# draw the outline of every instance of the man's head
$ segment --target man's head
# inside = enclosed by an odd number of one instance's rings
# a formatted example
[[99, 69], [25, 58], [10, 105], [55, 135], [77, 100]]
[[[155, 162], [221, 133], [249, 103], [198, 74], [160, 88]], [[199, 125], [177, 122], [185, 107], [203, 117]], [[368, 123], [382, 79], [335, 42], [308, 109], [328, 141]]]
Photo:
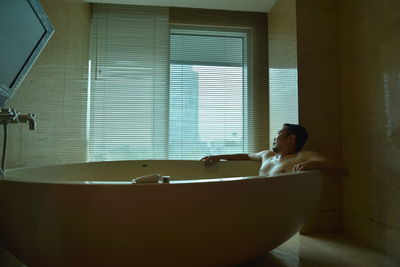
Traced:
[[292, 124], [285, 123], [282, 129], [278, 132], [278, 136], [274, 140], [273, 151], [278, 153], [296, 153], [300, 151], [306, 142], [308, 137], [308, 133], [304, 127], [300, 125]]

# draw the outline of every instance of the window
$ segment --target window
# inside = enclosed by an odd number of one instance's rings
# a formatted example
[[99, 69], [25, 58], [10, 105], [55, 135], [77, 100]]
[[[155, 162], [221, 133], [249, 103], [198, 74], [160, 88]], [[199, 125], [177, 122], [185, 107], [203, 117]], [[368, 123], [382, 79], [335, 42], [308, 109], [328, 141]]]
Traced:
[[272, 147], [273, 139], [277, 136], [277, 132], [282, 129], [283, 124], [286, 123], [298, 124], [298, 113], [297, 70], [296, 68], [269, 68], [270, 86], [270, 147]]
[[[266, 75], [263, 68], [256, 69], [257, 90], [251, 87], [250, 49], [251, 35], [256, 32], [257, 39], [264, 40], [265, 32], [261, 28], [256, 30], [238, 30], [230, 28], [190, 27], [169, 23], [169, 8], [99, 4], [95, 4], [93, 9], [91, 43], [91, 65], [88, 107], [88, 117], [89, 161], [147, 159], [198, 159], [209, 154], [232, 153], [245, 153], [265, 148], [268, 132], [264, 130], [267, 125], [265, 108], [267, 86], [263, 85]], [[263, 53], [257, 60], [258, 66], [266, 66]], [[258, 24], [265, 25], [263, 16]], [[260, 50], [264, 47], [262, 43], [256, 47]]]
[[205, 155], [225, 153], [242, 153], [248, 151], [248, 135], [247, 126], [248, 122], [246, 108], [248, 100], [247, 75], [248, 77], [247, 59], [248, 55], [247, 50], [248, 32], [197, 29], [173, 27], [171, 31], [170, 40], [170, 77], [169, 110], [169, 133], [168, 154], [170, 159], [198, 159]]

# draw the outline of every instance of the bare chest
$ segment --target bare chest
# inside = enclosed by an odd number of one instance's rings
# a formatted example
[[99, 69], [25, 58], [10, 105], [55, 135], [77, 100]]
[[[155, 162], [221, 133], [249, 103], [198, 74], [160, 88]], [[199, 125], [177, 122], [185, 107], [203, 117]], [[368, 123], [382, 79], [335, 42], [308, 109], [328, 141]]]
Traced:
[[295, 157], [281, 160], [278, 158], [274, 156], [275, 157], [263, 159], [259, 174], [263, 176], [267, 176], [274, 175], [280, 173], [290, 172], [292, 171], [294, 166], [302, 161]]

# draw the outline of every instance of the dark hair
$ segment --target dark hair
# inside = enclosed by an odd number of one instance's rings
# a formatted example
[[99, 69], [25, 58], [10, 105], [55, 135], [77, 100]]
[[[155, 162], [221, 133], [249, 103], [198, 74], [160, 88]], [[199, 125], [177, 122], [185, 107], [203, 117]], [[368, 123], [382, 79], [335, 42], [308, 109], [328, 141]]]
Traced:
[[294, 134], [296, 138], [295, 137], [296, 145], [296, 152], [299, 152], [302, 148], [306, 142], [308, 138], [308, 134], [306, 129], [302, 126], [301, 125], [285, 123], [283, 126], [287, 133], [290, 135]]

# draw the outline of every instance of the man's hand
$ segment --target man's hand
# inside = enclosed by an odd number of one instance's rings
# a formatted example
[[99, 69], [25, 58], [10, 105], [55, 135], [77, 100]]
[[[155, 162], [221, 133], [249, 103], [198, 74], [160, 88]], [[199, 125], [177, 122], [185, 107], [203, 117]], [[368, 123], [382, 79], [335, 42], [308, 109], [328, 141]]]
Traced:
[[320, 162], [318, 161], [307, 161], [297, 164], [294, 166], [292, 171], [294, 172], [301, 171], [310, 170], [321, 169]]
[[204, 166], [209, 166], [213, 165], [218, 162], [220, 161], [220, 160], [218, 156], [207, 156], [203, 158], [200, 160], [204, 162]]
[[318, 169], [322, 171], [324, 173], [329, 175], [338, 176], [348, 176], [350, 173], [349, 169], [339, 163], [333, 161], [315, 160], [310, 160], [295, 165], [292, 171], [294, 172], [298, 171], [313, 170]]

